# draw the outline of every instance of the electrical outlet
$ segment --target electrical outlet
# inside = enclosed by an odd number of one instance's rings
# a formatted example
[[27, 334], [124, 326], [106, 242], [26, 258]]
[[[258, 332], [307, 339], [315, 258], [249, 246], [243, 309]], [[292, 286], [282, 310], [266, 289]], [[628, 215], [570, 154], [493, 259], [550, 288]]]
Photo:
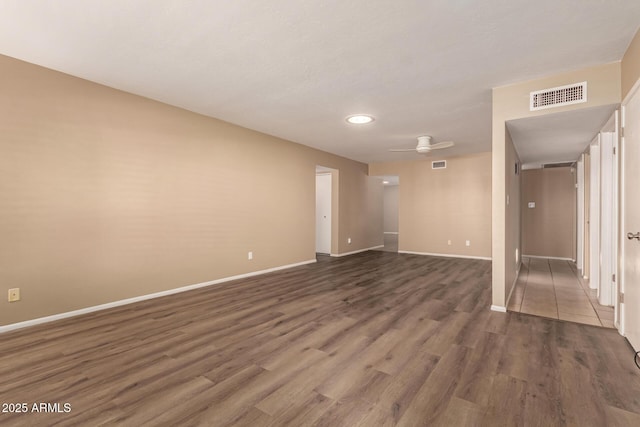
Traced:
[[452, 243], [451, 240], [448, 240], [447, 243], [449, 245], [453, 244]]
[[8, 290], [8, 302], [15, 302], [20, 300], [20, 288], [13, 288]]
[[347, 243], [350, 244], [351, 244], [351, 240], [350, 236], [347, 240]]
[[248, 253], [248, 258], [246, 259], [251, 260], [253, 259], [253, 252], [251, 251], [249, 252]]
[[466, 246], [470, 246], [470, 240], [466, 240]]

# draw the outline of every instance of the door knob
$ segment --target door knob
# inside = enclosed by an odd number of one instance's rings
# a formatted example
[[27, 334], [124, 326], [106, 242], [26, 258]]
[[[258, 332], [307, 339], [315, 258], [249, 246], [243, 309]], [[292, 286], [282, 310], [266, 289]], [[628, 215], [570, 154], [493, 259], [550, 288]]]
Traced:
[[628, 232], [627, 235], [627, 239], [631, 240], [636, 239], [640, 241], [640, 232], [635, 233]]

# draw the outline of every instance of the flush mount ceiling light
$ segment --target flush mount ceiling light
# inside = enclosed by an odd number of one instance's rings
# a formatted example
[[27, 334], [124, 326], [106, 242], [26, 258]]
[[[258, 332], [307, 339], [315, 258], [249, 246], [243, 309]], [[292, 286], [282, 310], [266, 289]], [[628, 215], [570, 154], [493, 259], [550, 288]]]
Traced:
[[371, 116], [363, 114], [355, 114], [357, 115], [352, 115], [347, 117], [346, 120], [348, 123], [355, 124], [366, 124], [370, 123], [374, 121], [374, 118]]

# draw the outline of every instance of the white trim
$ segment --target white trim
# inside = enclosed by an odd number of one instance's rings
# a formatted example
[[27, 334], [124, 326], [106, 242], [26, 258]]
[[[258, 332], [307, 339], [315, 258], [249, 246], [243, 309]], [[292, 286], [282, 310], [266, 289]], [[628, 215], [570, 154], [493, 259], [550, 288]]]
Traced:
[[589, 275], [591, 278], [589, 282], [589, 289], [599, 290], [600, 272], [600, 229], [601, 225], [600, 214], [601, 190], [600, 170], [601, 166], [600, 159], [602, 133], [598, 133], [594, 140], [590, 145], [590, 175], [589, 218], [589, 234], [590, 240], [589, 244], [590, 248]]
[[383, 232], [383, 234], [386, 234], [397, 235], [400, 233], [396, 232]]
[[577, 269], [581, 272], [584, 266], [584, 246], [585, 248], [584, 240], [585, 212], [584, 208], [585, 196], [584, 192], [585, 188], [584, 177], [584, 154], [581, 154], [576, 166], [577, 178], [576, 183], [577, 187], [576, 202], [576, 247], [576, 263]]
[[561, 257], [541, 256], [527, 255], [523, 254], [522, 257], [542, 259], [562, 260], [566, 261], [570, 261], [575, 262], [575, 260], [571, 258]]
[[502, 312], [502, 313], [506, 313], [507, 311], [506, 307], [502, 306], [495, 305], [491, 305], [491, 311]]
[[237, 275], [200, 283], [135, 297], [111, 302], [95, 306], [88, 307], [72, 311], [10, 324], [4, 326], [0, 326], [0, 334], [14, 330], [50, 322], [89, 313], [117, 307], [156, 298], [184, 292], [239, 279], [247, 278], [264, 274], [317, 262], [315, 259], [295, 263], [271, 268]]
[[487, 260], [491, 261], [492, 259], [491, 257], [473, 256], [467, 255], [451, 254], [431, 253], [421, 252], [409, 251], [399, 250], [398, 253], [420, 255], [442, 257], [460, 258], [467, 259], [474, 259]]
[[379, 246], [375, 246], [367, 248], [349, 252], [336, 254], [332, 254], [329, 256], [334, 257], [341, 257], [355, 254], [368, 251], [371, 250], [382, 248], [385, 246], [383, 245], [377, 245]]
[[613, 154], [614, 132], [601, 132], [600, 171], [600, 234], [600, 276], [597, 297], [600, 304], [606, 306], [615, 306], [614, 286], [611, 275], [616, 272], [615, 267], [616, 265], [614, 255], [618, 237], [614, 230], [614, 220], [617, 216], [617, 202], [614, 196], [616, 190], [614, 182], [617, 177], [617, 172], [614, 167], [615, 158]]
[[613, 262], [612, 263], [612, 272], [617, 279], [613, 283], [614, 327], [619, 328], [619, 311], [620, 309], [618, 300], [619, 290], [618, 291], [620, 273], [619, 269], [620, 263], [620, 252], [619, 245], [622, 241], [620, 239], [620, 215], [622, 211], [620, 209], [620, 150], [621, 146], [620, 121], [620, 109], [616, 109], [613, 116], [614, 122], [613, 145], [614, 154], [613, 155], [613, 167], [614, 171], [613, 176], [613, 222], [612, 249]]
[[[624, 232], [626, 227], [625, 222], [626, 203], [625, 194], [625, 166], [626, 162], [625, 149], [626, 142], [623, 134], [619, 134], [619, 205], [619, 231], [618, 242], [619, 246], [617, 279], [618, 295], [615, 297], [618, 302], [618, 315], [616, 319], [616, 313], [614, 308], [614, 324], [619, 331], [620, 335], [625, 336], [625, 304], [619, 301], [619, 295], [624, 293], [625, 289], [625, 273], [624, 269], [625, 261], [625, 246], [624, 242], [625, 234]], [[620, 129], [624, 129], [626, 120], [626, 106], [631, 99], [631, 97], [640, 86], [640, 79], [638, 79], [620, 107]]]

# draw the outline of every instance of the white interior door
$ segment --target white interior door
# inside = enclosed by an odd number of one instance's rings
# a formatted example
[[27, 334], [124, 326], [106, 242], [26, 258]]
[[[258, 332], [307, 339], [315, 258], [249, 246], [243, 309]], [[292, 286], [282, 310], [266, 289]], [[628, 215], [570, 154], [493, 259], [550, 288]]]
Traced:
[[576, 227], [577, 245], [576, 262], [578, 271], [583, 275], [584, 263], [584, 220], [585, 222], [584, 210], [584, 155], [581, 155], [580, 159], [577, 163], [577, 222]]
[[612, 210], [613, 214], [612, 221], [613, 236], [612, 237], [612, 272], [614, 275], [612, 286], [613, 291], [614, 319], [614, 325], [618, 328], [619, 322], [620, 311], [618, 293], [619, 295], [619, 267], [620, 263], [619, 259], [620, 231], [620, 138], [619, 130], [620, 124], [620, 111], [616, 110], [614, 114], [613, 153], [613, 201]]
[[640, 200], [638, 188], [640, 181], [640, 90], [635, 89], [635, 92], [623, 107], [622, 124], [624, 131], [622, 141], [623, 160], [622, 165], [623, 188], [622, 192], [623, 200], [622, 207], [623, 229], [624, 237], [622, 245], [622, 275], [621, 290], [624, 296], [624, 304], [621, 304], [621, 311], [624, 321], [622, 331], [636, 351], [640, 351], [640, 239], [626, 237], [640, 236]]
[[590, 181], [591, 157], [587, 150], [587, 152], [583, 153], [584, 165], [584, 184], [585, 188], [584, 193], [584, 226], [583, 230], [584, 234], [583, 259], [584, 267], [582, 273], [582, 277], [585, 279], [589, 279], [590, 269], [590, 243], [591, 239], [590, 234], [590, 203], [591, 185]]
[[591, 144], [590, 149], [590, 205], [589, 209], [590, 213], [589, 230], [590, 241], [589, 248], [590, 259], [589, 266], [589, 285], [591, 289], [598, 289], [599, 285], [600, 273], [600, 212], [600, 143], [600, 133], [596, 140]]
[[331, 197], [332, 177], [330, 173], [316, 175], [316, 253], [327, 254], [331, 254]]
[[600, 305], [612, 306], [614, 301], [613, 274], [615, 270], [614, 263], [614, 251], [617, 241], [617, 237], [614, 231], [614, 218], [617, 212], [617, 208], [614, 198], [614, 166], [613, 144], [614, 132], [602, 132], [600, 140], [600, 258], [600, 279], [597, 294]]

